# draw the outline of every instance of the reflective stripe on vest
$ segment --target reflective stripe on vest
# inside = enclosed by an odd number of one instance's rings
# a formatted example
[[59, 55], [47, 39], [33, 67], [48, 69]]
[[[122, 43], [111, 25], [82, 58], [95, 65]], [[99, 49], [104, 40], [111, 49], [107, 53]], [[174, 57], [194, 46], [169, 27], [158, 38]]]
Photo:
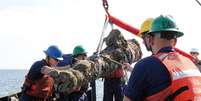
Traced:
[[146, 98], [145, 100], [148, 101], [201, 101], [201, 74], [193, 62], [187, 58], [181, 55], [176, 52], [172, 52], [168, 53], [159, 53], [155, 55], [154, 56], [160, 60], [166, 67], [169, 72], [171, 79], [171, 85], [167, 88], [153, 95]]

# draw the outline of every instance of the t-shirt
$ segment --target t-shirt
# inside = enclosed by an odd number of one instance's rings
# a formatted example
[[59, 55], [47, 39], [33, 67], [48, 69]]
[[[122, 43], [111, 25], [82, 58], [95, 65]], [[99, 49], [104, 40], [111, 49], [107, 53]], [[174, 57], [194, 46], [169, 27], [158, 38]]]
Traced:
[[61, 62], [60, 60], [58, 66], [62, 66], [71, 65], [73, 62], [73, 55], [71, 54], [65, 54], [61, 57], [63, 57], [63, 60]]
[[[164, 64], [158, 59], [152, 55], [141, 60], [135, 65], [130, 77], [129, 80], [127, 87], [126, 87], [124, 92], [127, 97], [134, 101], [141, 101], [145, 98], [154, 94], [166, 88], [170, 85], [171, 81], [171, 79], [168, 71]], [[173, 52], [175, 50], [171, 47], [164, 47], [158, 52], [165, 52], [165, 53], [169, 52]]]

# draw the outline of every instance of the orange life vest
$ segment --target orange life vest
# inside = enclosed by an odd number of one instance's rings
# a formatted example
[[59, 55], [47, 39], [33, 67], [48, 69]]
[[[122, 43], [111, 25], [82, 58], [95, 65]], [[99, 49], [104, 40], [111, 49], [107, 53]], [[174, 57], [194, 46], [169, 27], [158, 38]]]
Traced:
[[168, 53], [159, 53], [155, 55], [154, 56], [160, 60], [166, 67], [169, 72], [171, 79], [171, 85], [167, 88], [153, 95], [146, 98], [145, 101], [201, 101], [201, 74], [200, 72], [192, 61], [186, 57], [183, 56], [176, 52], [172, 52]]
[[53, 78], [47, 75], [44, 75], [43, 77], [39, 79], [34, 81], [30, 80], [26, 75], [26, 77], [24, 85], [26, 87], [28, 87], [25, 92], [27, 95], [33, 96], [41, 99], [45, 99], [51, 96], [52, 95], [53, 85]]
[[118, 68], [118, 69], [114, 71], [111, 75], [108, 76], [108, 78], [118, 78], [126, 76], [125, 75], [125, 70], [124, 72], [123, 68]]

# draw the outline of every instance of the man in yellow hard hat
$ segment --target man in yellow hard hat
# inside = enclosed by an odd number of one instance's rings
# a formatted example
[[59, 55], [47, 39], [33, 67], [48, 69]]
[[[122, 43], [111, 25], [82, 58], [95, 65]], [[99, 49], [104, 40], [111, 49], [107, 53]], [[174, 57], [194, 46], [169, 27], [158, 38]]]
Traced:
[[150, 51], [151, 49], [147, 42], [148, 42], [149, 37], [148, 39], [149, 35], [147, 33], [150, 31], [151, 25], [153, 21], [153, 18], [147, 18], [143, 23], [141, 26], [140, 33], [139, 31], [138, 36], [142, 38], [144, 42], [144, 44], [147, 50]]
[[142, 34], [146, 46], [152, 53], [152, 55], [141, 60], [136, 64], [132, 72], [127, 86], [124, 93], [124, 101], [181, 101], [194, 101], [195, 99], [198, 101], [200, 100], [201, 93], [198, 92], [198, 89], [201, 89], [201, 74], [194, 63], [188, 58], [179, 53], [174, 50], [177, 40], [177, 38], [183, 36], [183, 34], [178, 28], [174, 20], [171, 16], [167, 16], [161, 15], [153, 20], [151, 24], [151, 30], [146, 33]]

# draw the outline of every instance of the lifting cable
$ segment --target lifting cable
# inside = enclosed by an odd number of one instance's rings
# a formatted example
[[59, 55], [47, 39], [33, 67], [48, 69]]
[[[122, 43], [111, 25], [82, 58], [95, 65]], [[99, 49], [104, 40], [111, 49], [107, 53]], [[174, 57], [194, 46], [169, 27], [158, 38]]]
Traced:
[[105, 9], [106, 15], [107, 17], [108, 15], [109, 21], [112, 25], [114, 24], [127, 31], [135, 35], [137, 35], [139, 33], [139, 29], [135, 28], [128, 24], [120, 20], [113, 16], [109, 13], [109, 5], [107, 1], [108, 0], [102, 0], [104, 9]]
[[97, 57], [100, 57], [100, 52], [102, 48], [104, 41], [105, 34], [109, 21], [109, 20], [108, 16], [105, 16], [105, 20], [102, 31], [99, 42], [96, 52], [97, 52]]
[[201, 7], [201, 2], [200, 4], [199, 0], [196, 0], [196, 1]]

